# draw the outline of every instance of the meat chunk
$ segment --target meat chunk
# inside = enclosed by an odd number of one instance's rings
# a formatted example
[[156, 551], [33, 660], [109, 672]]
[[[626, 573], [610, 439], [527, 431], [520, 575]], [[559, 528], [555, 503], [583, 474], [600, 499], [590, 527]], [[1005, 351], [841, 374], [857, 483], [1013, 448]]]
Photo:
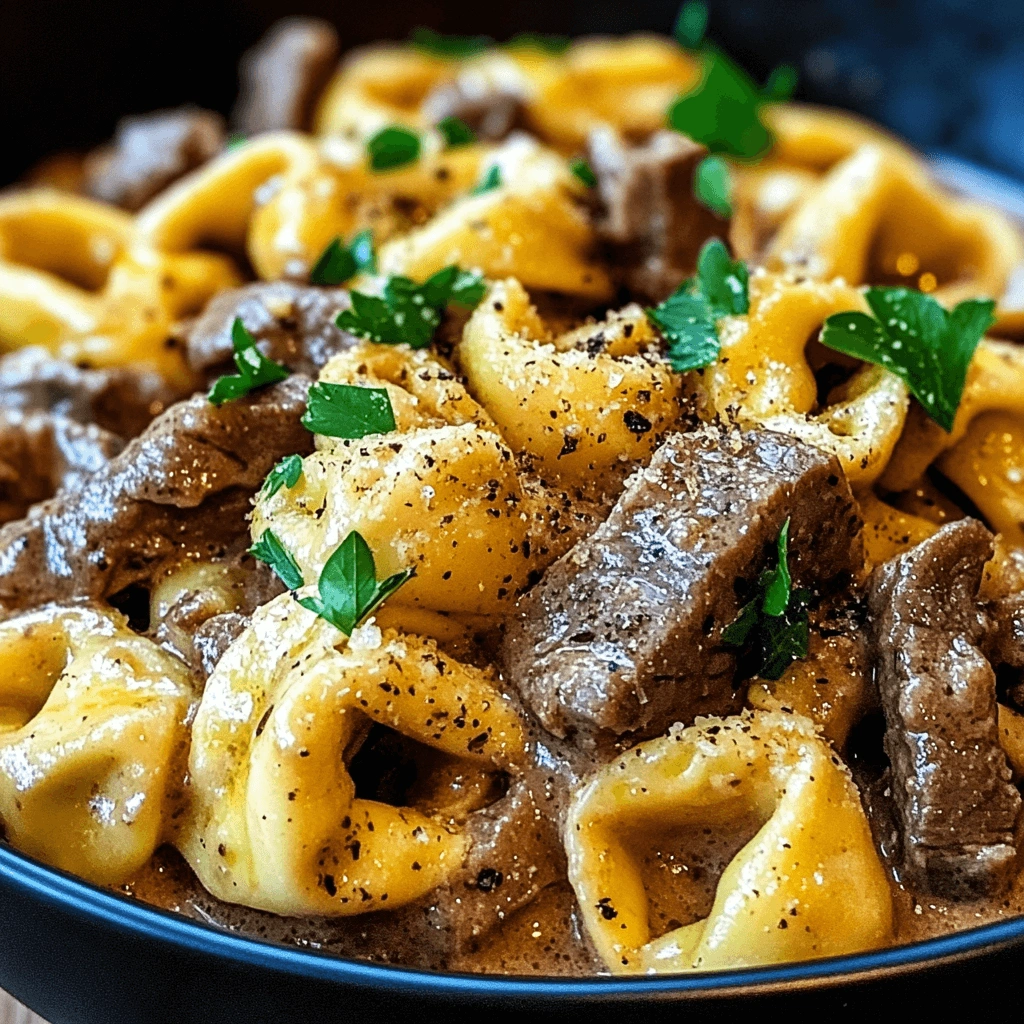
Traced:
[[997, 733], [995, 675], [979, 646], [985, 626], [977, 598], [984, 566], [992, 552], [992, 536], [977, 520], [965, 519], [949, 524], [915, 548], [880, 567], [872, 578], [869, 597], [877, 678], [886, 719], [885, 747], [891, 762], [893, 799], [902, 839], [903, 880], [912, 887], [952, 898], [998, 893], [1010, 882], [1015, 855], [1013, 831], [1021, 802]]
[[613, 261], [622, 267], [624, 283], [638, 298], [660, 302], [695, 271], [697, 256], [703, 243], [712, 236], [727, 237], [728, 222], [699, 203], [694, 196], [693, 181], [695, 170], [708, 151], [676, 132], [660, 131], [640, 146], [630, 146], [610, 127], [594, 130], [588, 142], [590, 164], [597, 178], [595, 223], [599, 234], [608, 245]]
[[28, 413], [0, 407], [0, 524], [23, 517], [31, 505], [51, 497], [61, 488], [78, 489], [89, 476], [100, 469], [124, 447], [121, 439], [93, 425], [85, 426], [65, 417], [38, 412]]
[[83, 189], [88, 195], [132, 211], [137, 210], [173, 182], [210, 159], [222, 150], [225, 142], [225, 124], [221, 114], [191, 106], [125, 117], [119, 121], [112, 143], [91, 152], [84, 163]]
[[127, 439], [137, 436], [158, 415], [181, 396], [171, 388], [154, 372], [124, 368], [84, 369], [53, 357], [44, 348], [26, 347], [0, 358], [0, 409], [18, 410], [24, 413], [46, 412], [84, 424], [94, 423], [103, 430]]
[[860, 523], [854, 500], [836, 459], [793, 439], [763, 431], [729, 435], [712, 428], [669, 438], [648, 467], [631, 478], [607, 521], [549, 568], [541, 582], [524, 596], [504, 636], [500, 653], [504, 669], [546, 729], [560, 737], [576, 731], [587, 743], [602, 733], [656, 735], [676, 721], [691, 722], [696, 715], [730, 713], [739, 701], [734, 688], [735, 658], [721, 643], [721, 630], [735, 619], [741, 603], [736, 585], [753, 579], [764, 565], [786, 519], [790, 517], [790, 565], [795, 581], [812, 586], [833, 580], [861, 566]]
[[240, 96], [232, 116], [233, 125], [246, 136], [279, 129], [306, 130], [310, 127], [315, 104], [337, 64], [339, 53], [339, 42], [336, 30], [331, 24], [320, 19], [307, 17], [289, 17], [277, 21], [256, 45], [244, 54], [239, 64]]
[[454, 80], [438, 85], [426, 97], [420, 110], [429, 123], [436, 124], [450, 117], [456, 117], [463, 121], [482, 139], [492, 141], [504, 139], [513, 129], [522, 125], [525, 100], [525, 92], [522, 74], [513, 61], [491, 60], [486, 64], [466, 68]]
[[185, 341], [189, 363], [197, 372], [224, 365], [232, 356], [231, 326], [236, 317], [240, 318], [264, 354], [296, 371], [313, 376], [334, 355], [355, 343], [354, 337], [338, 328], [334, 322], [339, 312], [349, 306], [346, 290], [311, 287], [278, 281], [252, 284], [222, 292], [212, 299], [203, 313], [185, 330]]
[[122, 452], [75, 491], [62, 493], [33, 509], [28, 517], [0, 528], [0, 613], [54, 601], [79, 598], [106, 599], [133, 585], [147, 586], [164, 567], [189, 558], [219, 558], [248, 538], [247, 515], [252, 496], [276, 461], [288, 454], [312, 451], [312, 435], [300, 424], [309, 383], [305, 378], [294, 377], [250, 397], [214, 407], [201, 395], [173, 406]]

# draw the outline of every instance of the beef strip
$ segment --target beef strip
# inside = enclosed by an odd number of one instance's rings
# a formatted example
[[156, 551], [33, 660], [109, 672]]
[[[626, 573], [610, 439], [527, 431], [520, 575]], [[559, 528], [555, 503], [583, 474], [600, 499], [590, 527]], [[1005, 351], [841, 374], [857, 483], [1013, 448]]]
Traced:
[[25, 412], [47, 412], [85, 424], [93, 424], [126, 440], [136, 436], [158, 415], [181, 396], [155, 372], [126, 368], [84, 369], [51, 356], [45, 349], [30, 346], [0, 357], [0, 408]]
[[188, 105], [176, 108], [122, 118], [118, 123], [112, 143], [95, 150], [87, 156], [84, 165], [83, 189], [88, 195], [132, 211], [138, 210], [174, 181], [208, 161], [222, 150], [225, 142], [225, 122], [220, 114]]
[[211, 300], [204, 312], [187, 327], [184, 335], [189, 363], [196, 371], [206, 371], [226, 363], [232, 356], [231, 326], [236, 317], [240, 318], [264, 354], [296, 371], [314, 376], [330, 357], [354, 344], [357, 339], [335, 326], [335, 320], [339, 311], [348, 307], [348, 293], [343, 289], [319, 288], [278, 281], [254, 283], [221, 292]]
[[992, 554], [992, 536], [978, 520], [964, 519], [947, 525], [919, 546], [878, 568], [872, 578], [869, 595], [877, 678], [886, 719], [885, 747], [891, 763], [893, 800], [902, 841], [902, 879], [912, 888], [955, 898], [998, 893], [1010, 883], [1016, 853], [1013, 833], [1021, 798], [1011, 783], [1011, 772], [999, 742], [996, 720], [996, 688], [994, 671], [979, 648], [985, 624], [977, 597], [985, 563]]
[[0, 527], [0, 612], [7, 613], [51, 601], [110, 598], [132, 585], [147, 586], [162, 569], [191, 557], [208, 559], [222, 557], [243, 542], [248, 532], [246, 519], [252, 496], [276, 461], [288, 454], [312, 451], [312, 436], [301, 424], [309, 382], [307, 378], [294, 377], [245, 398], [214, 407], [201, 395], [174, 405], [105, 467], [92, 475], [78, 491], [60, 493], [48, 502], [35, 506], [27, 518]]
[[105, 466], [123, 447], [122, 439], [93, 425], [82, 425], [63, 416], [40, 412], [25, 413], [19, 410], [0, 407], [0, 524], [21, 518], [33, 504], [52, 497], [59, 489], [78, 490], [89, 476]]
[[735, 619], [741, 604], [737, 586], [754, 579], [771, 552], [785, 519], [790, 516], [790, 565], [795, 581], [811, 586], [826, 584], [861, 567], [860, 515], [836, 459], [791, 438], [763, 431], [730, 434], [712, 428], [669, 437], [648, 468], [632, 476], [607, 521], [550, 567], [540, 583], [525, 595], [506, 629], [499, 656], [507, 676], [548, 731], [561, 738], [576, 730], [587, 744], [601, 733], [655, 735], [676, 721], [691, 722], [696, 715], [730, 713], [741, 699], [734, 685], [736, 658], [721, 645], [720, 631]]
[[455, 117], [466, 123], [481, 139], [492, 141], [504, 139], [513, 129], [522, 125], [525, 99], [521, 77], [514, 68], [509, 68], [509, 74], [503, 76], [500, 69], [492, 69], [489, 75], [478, 69], [465, 69], [455, 80], [437, 85], [426, 97], [421, 107], [421, 112], [428, 123], [437, 124], [449, 117]]
[[339, 54], [338, 33], [329, 22], [309, 17], [288, 17], [277, 21], [256, 45], [244, 54], [239, 65], [240, 95], [232, 116], [233, 126], [246, 135], [281, 129], [306, 130], [310, 129], [315, 104], [336, 66]]
[[588, 141], [589, 161], [597, 178], [595, 223], [599, 236], [607, 243], [612, 261], [621, 267], [625, 285], [641, 300], [661, 301], [695, 270], [697, 256], [703, 243], [712, 236], [727, 238], [729, 223], [699, 203], [694, 196], [693, 177], [697, 166], [708, 151], [680, 134], [666, 130], [658, 132], [640, 146], [629, 146], [613, 129], [603, 128], [593, 131]]

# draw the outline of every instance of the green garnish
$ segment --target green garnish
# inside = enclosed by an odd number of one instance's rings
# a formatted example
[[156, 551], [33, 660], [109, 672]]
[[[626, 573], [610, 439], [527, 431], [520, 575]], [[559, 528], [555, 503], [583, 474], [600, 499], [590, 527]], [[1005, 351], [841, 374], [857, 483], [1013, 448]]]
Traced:
[[354, 628], [412, 576], [412, 570], [404, 570], [378, 582], [372, 552], [363, 537], [357, 531], [352, 531], [326, 562], [319, 580], [319, 596], [301, 598], [299, 603], [333, 625], [348, 636]]
[[966, 299], [948, 312], [931, 295], [901, 287], [867, 289], [864, 295], [875, 317], [859, 312], [833, 314], [825, 322], [820, 335], [820, 343], [834, 350], [885, 368], [903, 380], [929, 416], [947, 432], [951, 431], [964, 387], [968, 368], [978, 343], [994, 321], [995, 304], [992, 300]]
[[807, 613], [808, 591], [801, 589], [793, 590], [788, 563], [788, 542], [790, 521], [787, 517], [777, 539], [777, 561], [775, 567], [763, 570], [757, 582], [753, 598], [742, 607], [735, 621], [722, 631], [722, 641], [727, 646], [743, 650], [752, 661], [752, 673], [771, 680], [778, 680], [792, 662], [807, 657], [809, 640], [809, 626]]
[[366, 144], [371, 168], [376, 171], [381, 171], [400, 167], [416, 161], [420, 157], [421, 143], [418, 135], [406, 128], [399, 126], [390, 126], [383, 129], [370, 138]]
[[500, 166], [496, 164], [492, 164], [481, 181], [470, 191], [469, 195], [480, 195], [500, 187], [503, 183]]
[[704, 206], [721, 217], [731, 217], [732, 213], [731, 193], [732, 185], [728, 166], [723, 159], [717, 156], [709, 155], [699, 163], [694, 174], [693, 186], [695, 198]]
[[208, 395], [208, 400], [215, 405], [244, 396], [256, 388], [282, 381], [290, 375], [288, 369], [262, 354], [256, 346], [255, 340], [245, 327], [241, 319], [236, 317], [232, 325], [233, 360], [239, 372], [235, 375], [225, 375], [215, 381]]
[[762, 96], [766, 102], [782, 102], [790, 100], [795, 92], [798, 76], [797, 70], [789, 64], [782, 64], [772, 71], [762, 91]]
[[682, 5], [678, 14], [673, 33], [680, 45], [688, 49], [697, 49], [702, 43], [706, 29], [708, 18], [708, 10], [706, 4], [697, 0], [690, 0]]
[[358, 439], [368, 435], [393, 431], [397, 425], [387, 389], [323, 382], [313, 383], [309, 391], [307, 409], [301, 423], [310, 431], [316, 434], [347, 439]]
[[747, 267], [743, 261], [732, 261], [723, 242], [715, 237], [704, 244], [698, 257], [696, 276], [685, 281], [675, 292], [659, 305], [646, 311], [667, 341], [669, 363], [679, 373], [710, 365], [717, 359], [721, 349], [716, 324], [722, 317], [747, 313], [749, 308]]
[[583, 158], [577, 157], [572, 160], [569, 165], [570, 170], [587, 188], [594, 188], [597, 184], [597, 178], [593, 170], [588, 161]]
[[311, 284], [323, 286], [337, 286], [347, 281], [360, 271], [374, 272], [377, 270], [371, 230], [364, 230], [356, 235], [347, 247], [342, 244], [340, 237], [336, 237], [330, 242], [314, 265], [310, 273]]
[[461, 59], [477, 55], [485, 50], [494, 43], [490, 37], [481, 35], [473, 36], [440, 33], [427, 27], [417, 27], [411, 34], [411, 42], [414, 47], [433, 56], [452, 59]]
[[224, 147], [225, 151], [230, 152], [236, 151], [242, 147], [248, 142], [248, 138], [244, 135], [239, 133], [233, 133], [227, 139]]
[[293, 454], [285, 457], [276, 464], [267, 476], [262, 486], [260, 494], [265, 498], [271, 497], [279, 491], [282, 486], [290, 489], [295, 486], [302, 474], [303, 468], [303, 461], [301, 455]]
[[570, 46], [572, 42], [571, 38], [563, 35], [526, 32], [517, 34], [507, 41], [505, 46], [512, 49], [520, 49], [533, 50], [554, 55], [559, 55], [565, 52]]
[[445, 138], [446, 144], [449, 148], [470, 144], [476, 141], [476, 135], [472, 128], [461, 119], [453, 115], [444, 118], [435, 126]]
[[291, 555], [271, 529], [266, 529], [249, 550], [250, 554], [271, 567], [288, 589], [294, 591], [300, 589], [304, 584], [304, 579], [301, 571]]
[[351, 292], [352, 309], [340, 312], [335, 322], [341, 329], [379, 343], [392, 344], [405, 343], [416, 349], [429, 345], [440, 322], [443, 310], [452, 303], [469, 308], [475, 307], [482, 299], [486, 286], [481, 275], [462, 270], [453, 264], [437, 272], [420, 285], [407, 278], [398, 276], [387, 279], [382, 297]]

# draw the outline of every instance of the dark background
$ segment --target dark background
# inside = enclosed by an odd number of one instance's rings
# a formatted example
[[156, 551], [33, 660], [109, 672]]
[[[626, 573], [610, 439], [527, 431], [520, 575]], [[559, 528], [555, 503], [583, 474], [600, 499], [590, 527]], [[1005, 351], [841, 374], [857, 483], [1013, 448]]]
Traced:
[[[459, 33], [487, 33], [500, 40], [524, 29], [562, 33], [619, 32], [642, 28], [670, 31], [678, 0], [560, 2], [556, 0], [479, 0], [475, 4], [401, 0], [319, 0], [287, 3], [268, 0], [145, 0], [117, 3], [106, 0], [0, 0], [0, 183], [12, 180], [40, 157], [58, 149], [85, 148], [108, 137], [119, 115], [190, 101], [227, 112], [234, 98], [236, 57], [277, 17], [287, 13], [321, 14], [338, 25], [345, 46], [382, 38], [402, 39], [418, 24]], [[710, 35], [762, 79], [778, 61], [795, 62], [801, 73], [798, 98], [837, 104], [871, 115], [925, 149], [953, 152], [1024, 179], [1024, 1], [982, 2], [963, 0], [710, 0]]]

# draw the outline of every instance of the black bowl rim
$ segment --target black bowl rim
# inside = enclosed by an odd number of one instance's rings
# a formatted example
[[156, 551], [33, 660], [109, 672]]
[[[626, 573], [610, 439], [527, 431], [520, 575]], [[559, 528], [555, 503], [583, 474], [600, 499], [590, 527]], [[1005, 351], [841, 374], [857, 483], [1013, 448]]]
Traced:
[[[699, 973], [632, 976], [542, 977], [441, 972], [341, 958], [312, 948], [285, 945], [226, 930], [95, 885], [47, 865], [0, 841], [0, 880], [43, 903], [189, 952], [211, 956], [238, 965], [267, 969], [366, 990], [386, 990], [414, 995], [484, 1000], [518, 1000], [538, 996], [554, 1002], [633, 1000], [637, 998], [681, 1000], [717, 998], [845, 986], [941, 967], [1024, 944], [1024, 915], [911, 943], [854, 954], [763, 967]], [[934, 176], [949, 189], [1000, 208], [1019, 222], [1024, 222], [1024, 183], [949, 153], [935, 151], [929, 155]]]

